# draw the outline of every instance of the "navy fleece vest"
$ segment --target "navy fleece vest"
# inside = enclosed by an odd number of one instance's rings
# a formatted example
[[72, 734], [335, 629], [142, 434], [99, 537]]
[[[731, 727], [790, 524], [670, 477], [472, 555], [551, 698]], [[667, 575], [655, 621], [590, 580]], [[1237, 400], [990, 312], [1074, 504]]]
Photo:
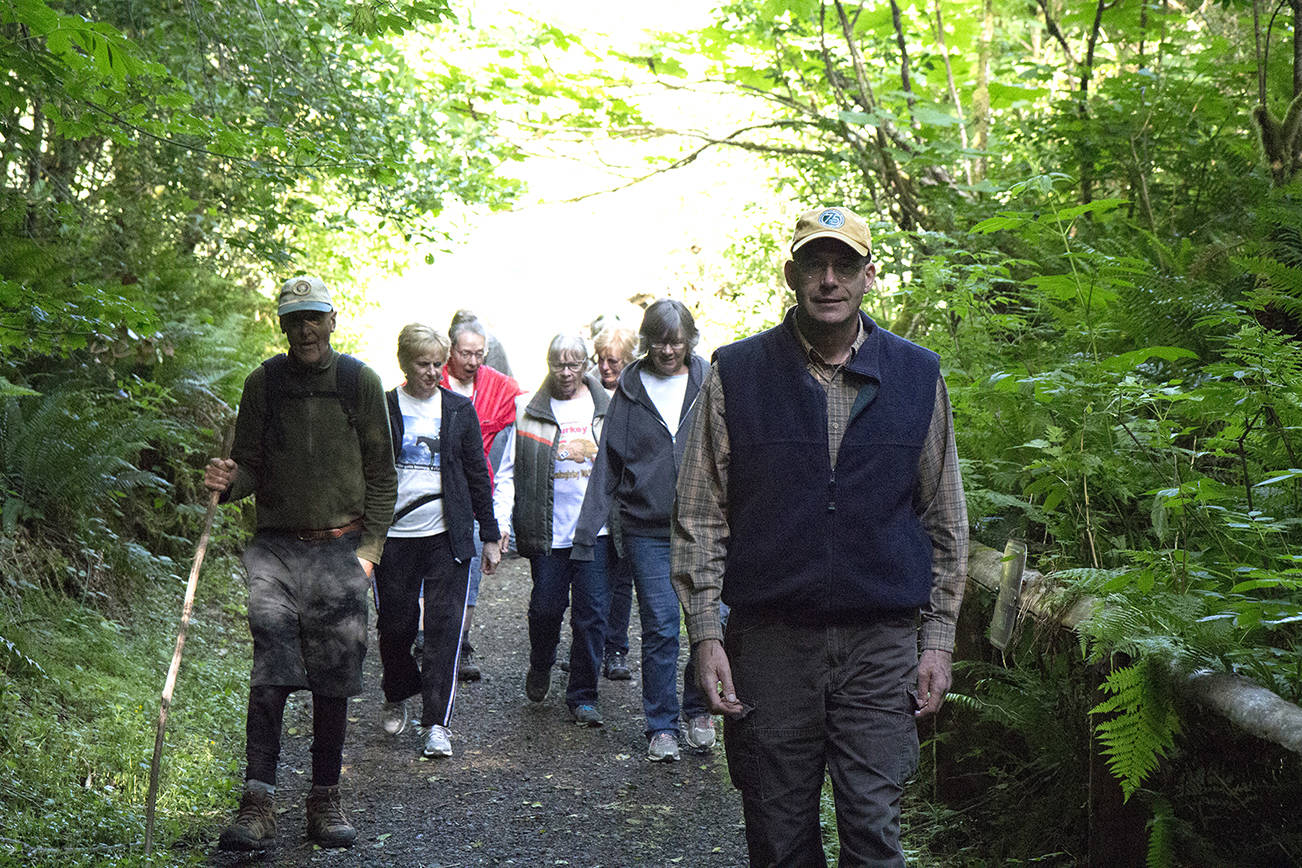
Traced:
[[925, 603], [931, 591], [931, 541], [913, 508], [919, 457], [933, 410], [939, 371], [938, 356], [884, 330], [863, 315], [867, 338], [846, 370], [856, 375], [850, 382], [862, 382], [833, 469], [828, 456], [826, 391], [807, 371], [792, 314], [781, 325], [716, 351], [731, 449], [728, 482], [729, 540], [722, 599], [735, 609], [765, 612], [796, 621], [836, 622], [876, 612], [912, 609]]

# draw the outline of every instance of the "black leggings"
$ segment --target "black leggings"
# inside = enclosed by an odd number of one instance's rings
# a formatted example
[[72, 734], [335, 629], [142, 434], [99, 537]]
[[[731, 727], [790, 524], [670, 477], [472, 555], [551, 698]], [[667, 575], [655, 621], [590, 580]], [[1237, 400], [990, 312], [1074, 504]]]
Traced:
[[[254, 686], [250, 688], [246, 733], [246, 780], [256, 780], [275, 786], [285, 703], [293, 688], [278, 686]], [[313, 741], [311, 747], [314, 785], [333, 786], [339, 783], [346, 726], [347, 699], [343, 697], [329, 697], [313, 694]]]

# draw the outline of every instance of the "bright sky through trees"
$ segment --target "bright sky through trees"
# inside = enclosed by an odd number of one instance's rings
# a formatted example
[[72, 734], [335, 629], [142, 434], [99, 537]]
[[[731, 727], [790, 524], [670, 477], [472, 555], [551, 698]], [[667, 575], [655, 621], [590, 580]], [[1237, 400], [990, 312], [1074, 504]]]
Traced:
[[[365, 293], [374, 308], [348, 330], [360, 337], [359, 351], [393, 385], [401, 380], [394, 357], [397, 332], [405, 322], [422, 321], [442, 329], [458, 307], [473, 308], [502, 340], [521, 383], [532, 390], [542, 380], [546, 345], [555, 332], [581, 330], [600, 312], [623, 312], [635, 329], [641, 312], [627, 303], [634, 294], [671, 295], [687, 300], [711, 289], [702, 278], [720, 263], [721, 252], [738, 234], [753, 228], [747, 205], [766, 196], [765, 175], [756, 162], [739, 153], [710, 153], [686, 167], [612, 193], [591, 194], [616, 188], [649, 170], [637, 164], [643, 155], [689, 146], [681, 142], [615, 140], [598, 136], [591, 144], [556, 136], [528, 142], [529, 160], [506, 168], [530, 185], [517, 210], [508, 213], [456, 215], [457, 233], [448, 252], [435, 252], [434, 264], [425, 264], [426, 249], [413, 249], [409, 271], [397, 278], [376, 277]], [[585, 50], [600, 54], [606, 46], [632, 52], [654, 29], [683, 30], [706, 22], [710, 4], [684, 1], [632, 5], [562, 0], [521, 0], [513, 10], [474, 8], [459, 15], [477, 27], [506, 26], [524, 14], [582, 35]], [[726, 104], [698, 95], [668, 94], [649, 81], [637, 98], [665, 115], [665, 124], [705, 126], [748, 109], [734, 98]], [[731, 331], [702, 322], [706, 344], [731, 340]], [[565, 60], [583, 57], [573, 51]]]

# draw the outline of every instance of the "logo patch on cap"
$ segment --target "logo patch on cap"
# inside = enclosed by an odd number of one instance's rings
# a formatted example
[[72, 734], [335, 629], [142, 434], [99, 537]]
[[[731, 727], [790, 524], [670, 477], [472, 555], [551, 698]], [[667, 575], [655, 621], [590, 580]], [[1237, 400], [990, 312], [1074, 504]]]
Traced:
[[822, 225], [834, 229], [842, 227], [845, 223], [845, 219], [841, 213], [834, 209], [827, 209], [818, 216], [818, 222]]
[[309, 281], [305, 280], [299, 280], [292, 285], [291, 290], [294, 295], [303, 296], [307, 295], [311, 290], [311, 285]]

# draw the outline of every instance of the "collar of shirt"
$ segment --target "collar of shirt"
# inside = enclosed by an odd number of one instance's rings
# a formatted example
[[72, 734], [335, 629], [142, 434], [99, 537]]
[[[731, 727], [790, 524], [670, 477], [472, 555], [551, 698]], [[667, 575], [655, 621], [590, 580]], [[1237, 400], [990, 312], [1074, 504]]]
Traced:
[[798, 320], [794, 315], [795, 309], [794, 305], [789, 311], [796, 335], [806, 358], [807, 365], [816, 376], [826, 382], [835, 376], [837, 372], [853, 361], [858, 351], [865, 341], [868, 333], [863, 326], [863, 317], [856, 317], [857, 332], [851, 346], [850, 353], [846, 361], [835, 365], [826, 361], [807, 339], [798, 326]]

